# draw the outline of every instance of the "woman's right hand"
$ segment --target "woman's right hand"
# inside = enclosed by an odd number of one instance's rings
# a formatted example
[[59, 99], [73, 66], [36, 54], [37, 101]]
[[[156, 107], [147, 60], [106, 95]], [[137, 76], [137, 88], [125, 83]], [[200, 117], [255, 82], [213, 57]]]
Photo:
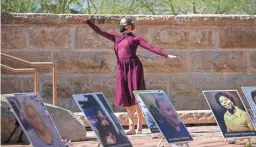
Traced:
[[86, 17], [84, 17], [76, 16], [75, 19], [81, 21], [81, 22], [85, 22], [89, 19]]

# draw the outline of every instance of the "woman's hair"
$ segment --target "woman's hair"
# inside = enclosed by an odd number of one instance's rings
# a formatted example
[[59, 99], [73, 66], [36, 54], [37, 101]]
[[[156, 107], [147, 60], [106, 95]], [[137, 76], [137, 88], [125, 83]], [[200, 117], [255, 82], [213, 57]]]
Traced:
[[256, 102], [256, 100], [253, 98], [256, 97], [256, 90], [255, 90], [251, 92], [251, 96], [253, 101], [254, 101], [255, 104]]
[[121, 19], [120, 24], [126, 26], [126, 25], [130, 25], [132, 30], [136, 29], [135, 28], [135, 22], [132, 18], [128, 17], [125, 17]]
[[235, 104], [234, 98], [230, 95], [224, 92], [219, 92], [215, 94], [215, 99], [217, 103], [218, 104], [222, 106], [220, 102], [220, 99], [218, 99], [222, 96], [226, 97], [227, 98], [232, 102]]
[[256, 96], [256, 90], [255, 90], [251, 92], [251, 94], [252, 98]]

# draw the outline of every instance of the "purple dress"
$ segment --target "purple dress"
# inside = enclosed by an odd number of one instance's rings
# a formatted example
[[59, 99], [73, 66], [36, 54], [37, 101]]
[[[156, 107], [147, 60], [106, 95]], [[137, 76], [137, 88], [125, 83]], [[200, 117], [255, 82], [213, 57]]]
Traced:
[[143, 38], [136, 36], [131, 33], [129, 33], [121, 35], [117, 35], [106, 32], [103, 31], [94, 24], [89, 20], [87, 20], [87, 24], [98, 34], [114, 42], [114, 48], [117, 59], [118, 65], [116, 78], [117, 78], [116, 88], [115, 105], [116, 107], [121, 106], [126, 107], [133, 106], [137, 104], [136, 100], [133, 94], [134, 89], [135, 90], [146, 90], [146, 88], [144, 78], [144, 73], [142, 64], [137, 55], [136, 56], [137, 47], [140, 46], [157, 54], [162, 56], [167, 57], [168, 55], [160, 49], [154, 47], [146, 42]]

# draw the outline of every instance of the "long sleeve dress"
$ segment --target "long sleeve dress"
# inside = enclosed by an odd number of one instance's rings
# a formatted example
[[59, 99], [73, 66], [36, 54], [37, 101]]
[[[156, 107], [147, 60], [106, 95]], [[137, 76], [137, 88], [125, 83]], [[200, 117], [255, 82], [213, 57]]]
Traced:
[[116, 88], [115, 105], [116, 107], [120, 106], [127, 107], [136, 105], [137, 103], [133, 93], [134, 90], [146, 90], [143, 67], [141, 62], [136, 54], [136, 53], [138, 46], [140, 46], [150, 51], [162, 56], [167, 57], [168, 55], [160, 49], [154, 47], [146, 42], [143, 38], [136, 36], [131, 33], [128, 33], [120, 35], [116, 35], [103, 31], [93, 23], [89, 20], [85, 22], [98, 34], [114, 42], [114, 50], [117, 57], [117, 66], [118, 64], [116, 77], [117, 81], [116, 84]]

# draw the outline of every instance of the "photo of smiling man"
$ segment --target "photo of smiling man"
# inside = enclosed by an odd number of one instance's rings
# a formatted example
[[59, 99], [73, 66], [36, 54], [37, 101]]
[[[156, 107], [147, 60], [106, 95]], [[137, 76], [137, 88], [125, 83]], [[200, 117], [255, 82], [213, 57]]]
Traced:
[[225, 138], [243, 137], [250, 136], [255, 136], [255, 129], [252, 122], [238, 93], [236, 90], [215, 90], [211, 91], [203, 91], [203, 93], [209, 105], [212, 110], [218, 124]]
[[142, 100], [145, 104], [155, 122], [167, 141], [169, 143], [188, 142], [193, 140], [186, 127], [183, 123], [179, 117], [177, 112], [173, 105], [164, 91], [160, 90], [152, 90], [151, 92], [149, 91], [140, 91], [139, 94]]
[[64, 142], [61, 141], [61, 137], [45, 106], [42, 101], [40, 97], [40, 96], [35, 93], [21, 93], [23, 94], [19, 94], [9, 95], [5, 96], [16, 118], [28, 139], [33, 147], [65, 147]]

